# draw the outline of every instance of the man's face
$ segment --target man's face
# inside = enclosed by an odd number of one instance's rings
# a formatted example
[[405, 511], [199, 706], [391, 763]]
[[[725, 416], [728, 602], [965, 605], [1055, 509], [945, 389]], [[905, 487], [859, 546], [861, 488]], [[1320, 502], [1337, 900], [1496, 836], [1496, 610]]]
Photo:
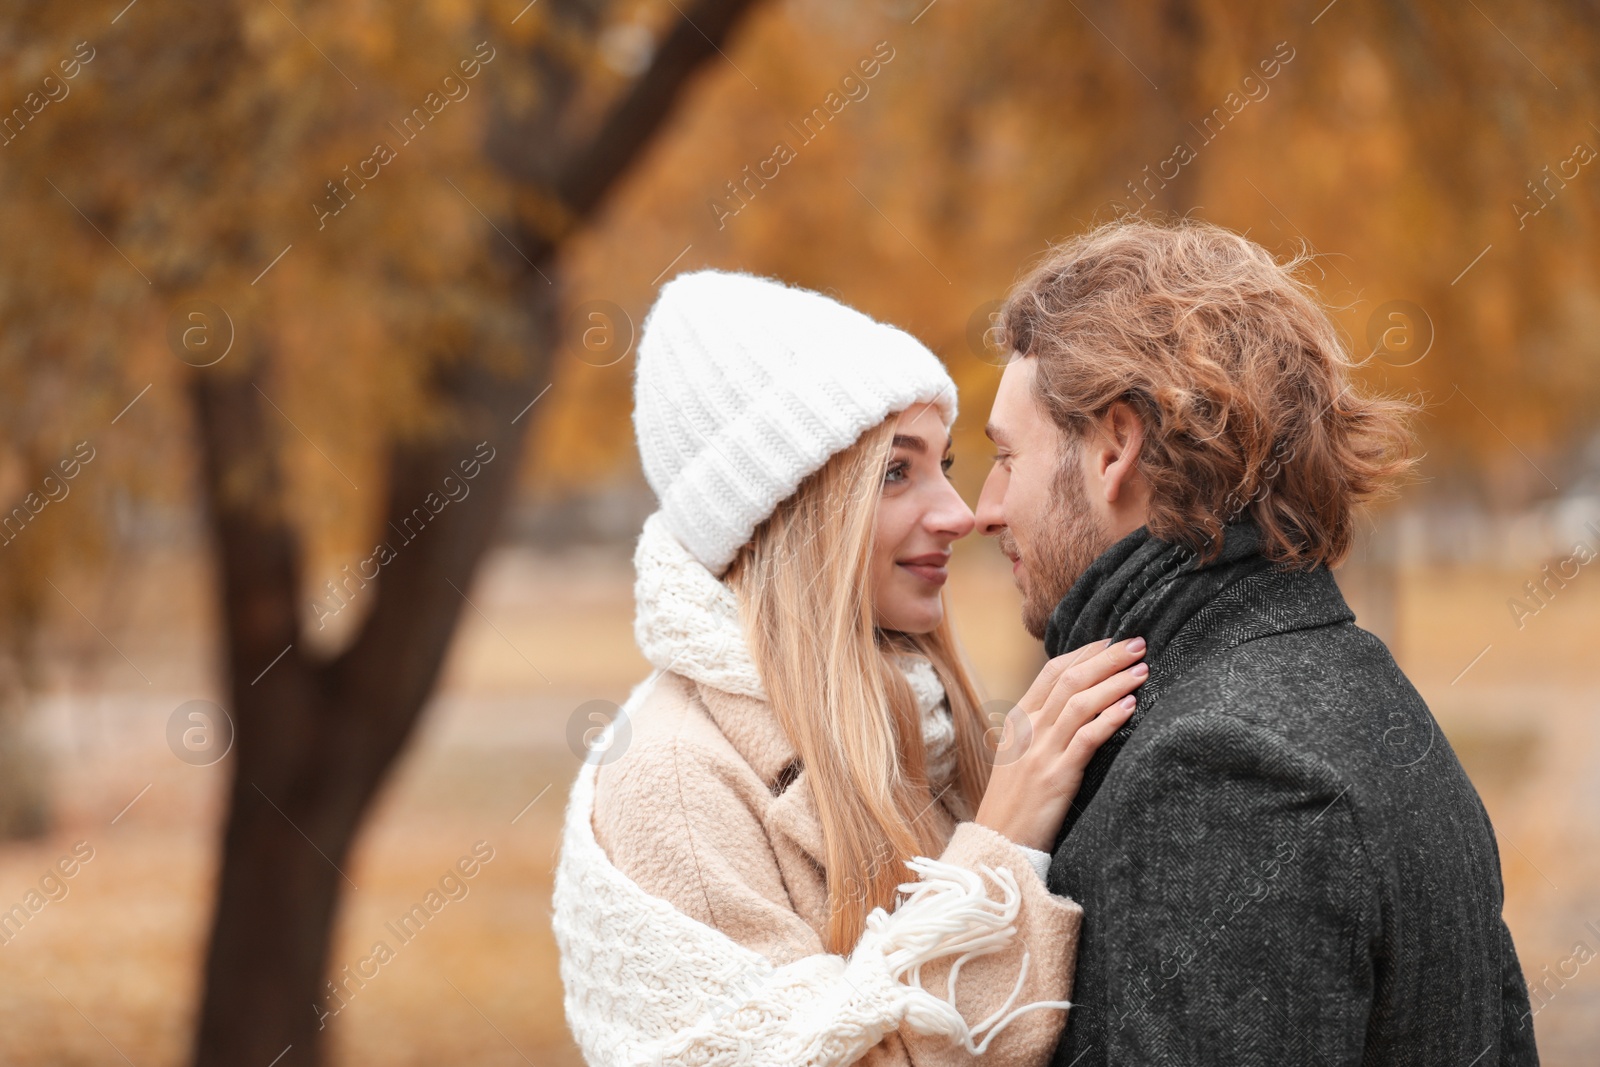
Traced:
[[1102, 517], [1092, 508], [1086, 485], [1085, 449], [1080, 442], [1068, 442], [1032, 393], [1036, 359], [1016, 358], [1006, 365], [985, 432], [997, 447], [994, 464], [982, 490], [976, 515], [981, 533], [997, 537], [1000, 549], [1013, 562], [1013, 576], [1023, 597], [1022, 622], [1030, 634], [1041, 640], [1054, 607], [1093, 561], [1113, 543]]

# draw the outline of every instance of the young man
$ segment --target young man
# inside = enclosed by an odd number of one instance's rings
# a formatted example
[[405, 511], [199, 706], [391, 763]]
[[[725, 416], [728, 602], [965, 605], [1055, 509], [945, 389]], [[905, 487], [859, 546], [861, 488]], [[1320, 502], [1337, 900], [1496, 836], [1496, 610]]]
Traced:
[[1054, 851], [1048, 885], [1085, 908], [1074, 1001], [1055, 1067], [1119, 1064], [1420, 1064], [1458, 1067], [1537, 1063], [1526, 984], [1501, 914], [1502, 888], [1496, 840], [1483, 805], [1425, 704], [1378, 639], [1357, 626], [1329, 570], [1348, 553], [1357, 509], [1411, 467], [1408, 404], [1362, 394], [1336, 329], [1310, 290], [1259, 246], [1209, 223], [1113, 222], [1055, 249], [1007, 299], [1000, 321], [1014, 359], [1006, 366], [987, 431], [999, 450], [976, 511], [980, 530], [998, 538], [1024, 597], [1024, 624], [1053, 657], [1092, 640], [1145, 636], [1150, 674], [1132, 719], [1094, 756]]

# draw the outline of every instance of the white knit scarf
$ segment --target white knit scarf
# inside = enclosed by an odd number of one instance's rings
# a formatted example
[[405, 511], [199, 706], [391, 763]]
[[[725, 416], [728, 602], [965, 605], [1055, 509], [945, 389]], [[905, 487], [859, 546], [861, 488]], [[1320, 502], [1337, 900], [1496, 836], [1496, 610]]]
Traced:
[[[578, 774], [569, 796], [553, 896], [553, 929], [558, 944], [568, 1023], [590, 1067], [692, 1064], [702, 1067], [829, 1067], [853, 1062], [903, 1024], [921, 1034], [942, 1035], [977, 1056], [1014, 1017], [1036, 1008], [1070, 1008], [1066, 1001], [1041, 1001], [1012, 1009], [1029, 967], [1025, 949], [1016, 986], [998, 1012], [972, 1024], [955, 1007], [955, 986], [962, 962], [1008, 948], [1022, 897], [1010, 868], [979, 868], [999, 887], [1002, 901], [990, 900], [980, 873], [921, 855], [907, 862], [916, 879], [900, 885], [903, 898], [891, 913], [879, 907], [867, 916], [865, 933], [848, 957], [820, 952], [781, 967], [647, 892], [612, 865], [593, 835], [591, 818], [597, 757], [610, 745], [615, 722], [602, 733]], [[636, 638], [651, 664], [729, 692], [765, 698], [744, 642], [734, 595], [668, 535], [657, 514], [647, 520], [636, 554]], [[938, 723], [950, 724], [930, 665], [906, 664], [924, 714], [931, 780], [935, 764], [947, 779], [953, 754]], [[945, 999], [921, 987], [921, 965], [955, 955]], [[639, 712], [656, 673], [634, 689], [618, 719]]]
[[[744, 639], [736, 594], [698, 562], [668, 532], [658, 512], [647, 519], [635, 553], [635, 638], [646, 659], [660, 671], [671, 671], [721, 691], [767, 700], [759, 674]], [[954, 727], [941, 683], [931, 663], [919, 654], [896, 657], [919, 704], [929, 783], [936, 794], [951, 781], [956, 763]]]

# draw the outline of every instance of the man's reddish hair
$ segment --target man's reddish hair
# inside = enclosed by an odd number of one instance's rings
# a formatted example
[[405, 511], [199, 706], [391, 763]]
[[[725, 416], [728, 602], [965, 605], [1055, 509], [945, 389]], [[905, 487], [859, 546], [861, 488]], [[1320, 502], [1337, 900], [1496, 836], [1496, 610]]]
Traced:
[[1336, 565], [1350, 550], [1356, 508], [1393, 492], [1393, 480], [1413, 468], [1412, 402], [1364, 393], [1350, 377], [1355, 364], [1316, 292], [1297, 275], [1310, 257], [1303, 253], [1282, 264], [1257, 244], [1214, 224], [1188, 219], [1169, 222], [1114, 220], [1053, 248], [1012, 291], [999, 314], [1004, 345], [1036, 363], [1035, 394], [1069, 441], [1078, 441], [1115, 401], [1127, 401], [1146, 428], [1138, 468], [1152, 490], [1148, 526], [1156, 537], [1186, 545], [1205, 560], [1219, 552], [1224, 524], [1251, 517], [1262, 529], [1267, 557], [1293, 566]]

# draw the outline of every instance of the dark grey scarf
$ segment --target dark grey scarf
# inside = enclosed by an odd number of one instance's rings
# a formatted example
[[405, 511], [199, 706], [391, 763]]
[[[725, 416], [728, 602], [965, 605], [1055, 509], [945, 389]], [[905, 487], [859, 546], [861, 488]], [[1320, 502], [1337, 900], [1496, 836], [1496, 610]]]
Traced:
[[1143, 635], [1148, 645], [1144, 661], [1152, 666], [1149, 679], [1136, 694], [1138, 702], [1134, 714], [1101, 748], [1087, 765], [1082, 786], [1065, 820], [1057, 843], [1069, 833], [1099, 788], [1122, 746], [1126, 743], [1164, 683], [1163, 656], [1197, 613], [1231, 584], [1275, 565], [1261, 554], [1262, 537], [1258, 526], [1247, 520], [1225, 526], [1222, 552], [1208, 564], [1198, 564], [1196, 554], [1183, 546], [1155, 538], [1145, 525], [1130, 533], [1099, 556], [1069, 589], [1048, 620], [1044, 641], [1047, 654], [1053, 657], [1099, 639], [1119, 640]]

